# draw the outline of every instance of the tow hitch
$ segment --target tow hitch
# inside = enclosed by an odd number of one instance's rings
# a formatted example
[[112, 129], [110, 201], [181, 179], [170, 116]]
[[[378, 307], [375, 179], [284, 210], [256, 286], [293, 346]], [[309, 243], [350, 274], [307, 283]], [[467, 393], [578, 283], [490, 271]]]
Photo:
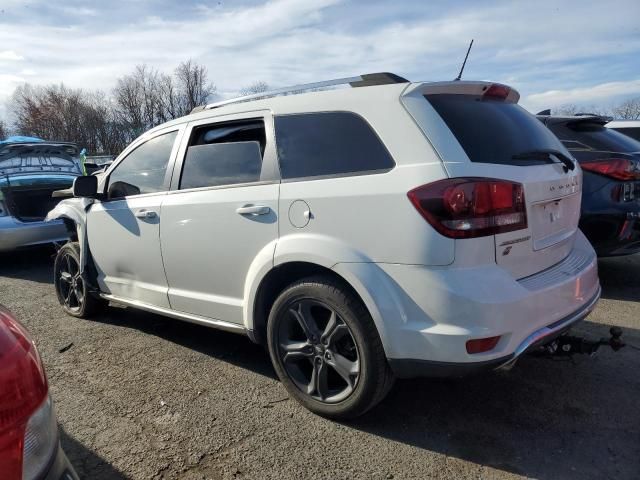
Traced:
[[609, 346], [613, 351], [617, 351], [624, 347], [625, 345], [621, 338], [623, 331], [618, 327], [611, 327], [609, 331], [611, 336], [608, 338], [602, 338], [599, 340], [589, 340], [585, 338], [569, 335], [563, 335], [548, 344], [541, 346], [537, 353], [547, 356], [570, 356], [574, 354], [583, 354], [594, 355], [601, 346]]

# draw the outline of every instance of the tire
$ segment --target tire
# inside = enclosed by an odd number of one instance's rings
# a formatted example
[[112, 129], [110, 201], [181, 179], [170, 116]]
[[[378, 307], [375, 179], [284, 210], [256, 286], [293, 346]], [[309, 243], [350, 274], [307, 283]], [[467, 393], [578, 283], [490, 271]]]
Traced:
[[393, 383], [393, 375], [388, 365], [381, 341], [373, 320], [361, 300], [340, 282], [329, 276], [319, 275], [300, 280], [287, 287], [274, 302], [269, 316], [267, 330], [269, 353], [277, 375], [291, 396], [309, 410], [324, 417], [341, 420], [360, 416], [380, 402], [387, 394]]
[[57, 297], [65, 312], [72, 316], [80, 318], [88, 318], [105, 308], [107, 304], [106, 300], [101, 299], [90, 292], [88, 286], [85, 275], [79, 274], [80, 256], [80, 248], [78, 242], [69, 242], [59, 249], [54, 262], [54, 284]]

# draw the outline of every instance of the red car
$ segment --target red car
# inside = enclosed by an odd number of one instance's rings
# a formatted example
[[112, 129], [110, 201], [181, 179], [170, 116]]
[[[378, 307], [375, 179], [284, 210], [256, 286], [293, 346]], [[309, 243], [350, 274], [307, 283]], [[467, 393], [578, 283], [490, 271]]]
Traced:
[[49, 393], [47, 380], [42, 362], [36, 348], [27, 331], [7, 310], [0, 306], [0, 477], [4, 480], [77, 480], [77, 475], [60, 446], [57, 422]]

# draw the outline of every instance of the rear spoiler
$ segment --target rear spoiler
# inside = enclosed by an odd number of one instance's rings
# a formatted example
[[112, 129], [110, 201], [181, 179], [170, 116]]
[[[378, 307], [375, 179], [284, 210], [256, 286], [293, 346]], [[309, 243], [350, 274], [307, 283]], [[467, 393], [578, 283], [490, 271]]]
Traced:
[[601, 125], [605, 125], [613, 120], [612, 117], [601, 115], [585, 113], [579, 113], [572, 116], [564, 115], [552, 116], [550, 108], [537, 113], [536, 116], [546, 125], [555, 125], [559, 124], [576, 125], [583, 123], [588, 123]]

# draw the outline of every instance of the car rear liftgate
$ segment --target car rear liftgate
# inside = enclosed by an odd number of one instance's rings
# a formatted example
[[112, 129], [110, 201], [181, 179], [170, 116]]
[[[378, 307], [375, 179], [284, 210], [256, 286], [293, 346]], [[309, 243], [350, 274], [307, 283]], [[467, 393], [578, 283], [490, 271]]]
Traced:
[[69, 144], [29, 143], [4, 144], [0, 149], [0, 194], [9, 213], [20, 220], [26, 222], [43, 220], [48, 212], [55, 207], [59, 200], [52, 198], [52, 193], [57, 190], [65, 189], [71, 186], [74, 177], [80, 174], [79, 162], [75, 156], [77, 152], [75, 145]]

